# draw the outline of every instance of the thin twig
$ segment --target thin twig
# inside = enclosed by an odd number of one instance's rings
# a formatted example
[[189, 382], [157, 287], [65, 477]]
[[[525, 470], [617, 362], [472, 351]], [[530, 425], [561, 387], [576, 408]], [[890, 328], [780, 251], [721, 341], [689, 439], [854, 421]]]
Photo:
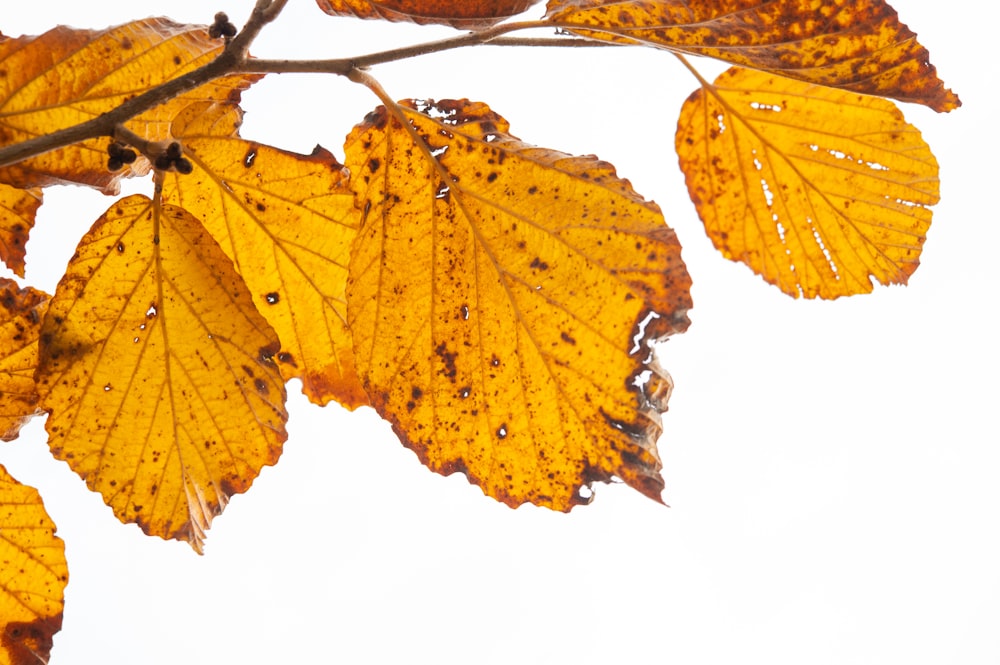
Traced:
[[276, 19], [289, 0], [258, 0], [245, 26], [237, 34], [227, 47], [226, 51], [232, 51], [240, 62], [248, 57], [249, 48], [264, 26]]

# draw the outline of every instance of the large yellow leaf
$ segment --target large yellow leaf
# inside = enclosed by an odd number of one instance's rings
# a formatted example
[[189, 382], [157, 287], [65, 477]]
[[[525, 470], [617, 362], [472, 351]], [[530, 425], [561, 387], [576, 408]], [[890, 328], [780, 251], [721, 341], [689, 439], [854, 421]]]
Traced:
[[364, 217], [351, 257], [347, 305], [358, 365], [373, 404], [428, 467], [443, 474], [462, 471], [488, 494], [512, 506], [528, 501], [562, 511], [588, 499], [590, 483], [616, 477], [656, 500], [663, 486], [655, 443], [670, 387], [669, 377], [650, 360], [646, 341], [686, 329], [690, 283], [674, 233], [665, 225], [658, 206], [642, 199], [608, 164], [593, 157], [575, 157], [527, 145], [507, 133], [508, 123], [484, 105], [463, 100], [423, 104], [402, 103], [409, 128], [381, 107], [347, 137], [346, 160]]
[[356, 372], [347, 324], [346, 287], [350, 245], [356, 233], [357, 213], [345, 170], [328, 151], [318, 147], [312, 155], [298, 155], [242, 139], [235, 134], [242, 118], [236, 108], [197, 103], [180, 114], [174, 123], [172, 133], [182, 144], [195, 170], [189, 175], [168, 174], [164, 188], [165, 200], [176, 203], [201, 219], [236, 266], [249, 287], [259, 310], [275, 329], [283, 345], [276, 358], [285, 378], [300, 377], [304, 393], [320, 405], [334, 399], [351, 409], [368, 402]]
[[48, 662], [54, 634], [61, 629], [63, 612], [63, 593], [69, 578], [62, 540], [55, 535], [55, 526], [45, 510], [37, 491], [16, 481], [0, 465], [0, 665], [35, 665]]
[[46, 424], [53, 455], [68, 462], [105, 499], [122, 522], [136, 522], [150, 535], [187, 540], [198, 552], [213, 516], [221, 512], [230, 495], [246, 491], [263, 466], [275, 463], [285, 437], [284, 384], [272, 358], [278, 351], [277, 336], [254, 307], [249, 292], [223, 252], [195, 218], [180, 208], [164, 204], [162, 209], [144, 196], [132, 196], [116, 203], [83, 238], [56, 291], [42, 326], [37, 382], [43, 406], [50, 414]]
[[728, 258], [742, 262], [790, 295], [827, 298], [870, 292], [873, 278], [882, 284], [904, 283], [915, 269], [931, 218], [930, 206], [938, 201], [938, 166], [928, 146], [891, 102], [734, 67], [718, 77], [713, 86], [694, 92], [683, 106], [675, 142], [691, 197], [714, 244]]
[[646, 0], [627, 2], [607, 0], [548, 0], [547, 20], [580, 34], [597, 39], [642, 44], [717, 58], [731, 63], [772, 72], [810, 82], [927, 105], [938, 111], [949, 111], [960, 105], [959, 99], [938, 79], [927, 52], [884, 0], [680, 0]]
[[462, 29], [480, 29], [524, 12], [529, 7], [535, 4], [540, 0], [317, 0], [318, 6], [326, 13], [337, 16], [352, 16], [365, 19], [379, 19], [391, 21], [406, 21], [421, 24], [443, 24]]
[[[157, 86], [210, 62], [221, 52], [222, 41], [210, 39], [204, 26], [183, 26], [164, 19], [152, 18], [98, 31], [80, 30], [58, 27], [38, 37], [23, 37], [4, 41], [0, 55], [0, 145], [9, 145], [88, 121]], [[107, 172], [107, 138], [88, 141], [0, 169], [0, 181], [21, 187], [40, 186], [63, 182], [90, 185], [116, 194], [121, 174]], [[240, 94], [256, 77], [241, 76], [219, 79], [173, 99], [129, 121], [125, 126], [148, 140], [162, 140], [169, 137], [169, 123], [178, 112], [193, 101], [202, 100], [236, 103]], [[149, 166], [143, 158], [123, 173], [143, 173]]]
[[21, 427], [34, 416], [40, 413], [34, 379], [38, 356], [38, 341], [40, 326], [48, 304], [49, 296], [45, 293], [29, 287], [21, 288], [12, 280], [0, 277], [0, 362], [0, 439], [7, 441], [16, 438]]
[[18, 276], [23, 277], [25, 266], [25, 247], [30, 231], [33, 227], [36, 213], [42, 202], [42, 193], [40, 189], [20, 189], [0, 183], [0, 260]]

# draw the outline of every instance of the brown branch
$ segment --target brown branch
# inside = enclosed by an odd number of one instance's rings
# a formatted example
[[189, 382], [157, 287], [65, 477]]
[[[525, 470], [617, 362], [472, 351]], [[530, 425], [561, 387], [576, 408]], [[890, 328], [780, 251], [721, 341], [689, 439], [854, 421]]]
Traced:
[[567, 47], [604, 46], [612, 44], [572, 38], [505, 38], [506, 33], [530, 29], [559, 27], [542, 21], [529, 21], [501, 24], [490, 28], [440, 40], [355, 57], [324, 60], [256, 60], [247, 55], [249, 47], [264, 26], [276, 18], [289, 0], [258, 0], [246, 24], [216, 59], [200, 68], [153, 88], [110, 111], [88, 121], [38, 137], [0, 148], [0, 167], [15, 163], [80, 142], [102, 136], [113, 136], [117, 128], [132, 118], [210, 81], [235, 74], [326, 73], [349, 77], [352, 71], [390, 62], [476, 45]]
[[204, 66], [154, 88], [89, 121], [15, 144], [0, 148], [0, 167], [5, 166], [76, 143], [97, 137], [114, 135], [116, 128], [132, 118], [201, 85], [239, 70], [241, 63], [247, 60], [247, 50], [262, 28], [274, 19], [285, 5], [288, 0], [258, 0], [245, 26], [216, 59]]

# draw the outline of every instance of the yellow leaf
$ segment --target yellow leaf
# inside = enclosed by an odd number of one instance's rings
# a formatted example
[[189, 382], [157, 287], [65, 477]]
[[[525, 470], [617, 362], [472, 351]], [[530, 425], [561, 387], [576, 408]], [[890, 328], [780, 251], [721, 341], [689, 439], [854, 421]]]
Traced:
[[45, 510], [37, 491], [16, 481], [0, 465], [0, 665], [35, 665], [48, 662], [54, 634], [62, 628], [63, 596], [68, 579], [63, 541], [55, 535], [55, 526]]
[[25, 246], [34, 223], [36, 213], [42, 202], [42, 193], [40, 189], [19, 189], [0, 183], [0, 259], [19, 277], [24, 277], [25, 261]]
[[317, 4], [324, 12], [336, 16], [352, 16], [365, 19], [379, 19], [391, 21], [406, 21], [421, 24], [443, 24], [462, 29], [481, 29], [521, 13], [540, 0], [317, 0]]
[[325, 404], [332, 398], [351, 409], [369, 402], [357, 376], [347, 323], [346, 286], [350, 246], [356, 232], [358, 214], [345, 170], [328, 151], [318, 147], [312, 155], [299, 155], [245, 140], [234, 134], [242, 119], [237, 109], [200, 104], [187, 108], [174, 122], [173, 135], [184, 144], [184, 153], [195, 169], [188, 175], [168, 174], [164, 188], [165, 200], [176, 203], [200, 218], [222, 247], [248, 285], [259, 310], [276, 330], [283, 347], [275, 357], [284, 377], [302, 379], [304, 393], [315, 402]]
[[68, 462], [108, 503], [122, 522], [137, 522], [149, 535], [186, 540], [200, 553], [205, 531], [231, 495], [247, 490], [263, 465], [275, 464], [285, 437], [284, 383], [271, 357], [278, 351], [277, 336], [253, 306], [249, 292], [218, 245], [191, 214], [171, 205], [158, 206], [144, 196], [132, 196], [116, 203], [83, 238], [56, 291], [42, 326], [37, 382], [43, 408], [51, 414], [46, 423], [53, 455]]
[[346, 160], [364, 217], [349, 265], [348, 310], [358, 366], [373, 405], [428, 467], [443, 474], [462, 471], [488, 494], [512, 506], [528, 501], [562, 511], [589, 499], [589, 483], [617, 478], [658, 501], [663, 486], [655, 443], [670, 387], [669, 377], [650, 360], [646, 341], [686, 329], [690, 283], [674, 233], [665, 225], [658, 206], [642, 199], [606, 162], [532, 147], [507, 134], [508, 123], [486, 106], [464, 100], [421, 104], [403, 102], [407, 126], [381, 107], [347, 137]]
[[[212, 61], [222, 49], [222, 41], [210, 39], [204, 27], [179, 25], [165, 19], [150, 18], [99, 31], [77, 30], [60, 26], [38, 37], [24, 37], [3, 41], [0, 55], [0, 145], [13, 144], [88, 121], [153, 88]], [[20, 187], [41, 186], [66, 182], [97, 187], [108, 193], [117, 193], [121, 175], [146, 173], [150, 165], [143, 157], [122, 173], [114, 174], [107, 171], [107, 139], [93, 139], [0, 169], [0, 181]], [[240, 76], [222, 78], [179, 96], [129, 121], [125, 126], [149, 141], [169, 138], [169, 124], [173, 117], [191, 102], [202, 100], [236, 103], [241, 92], [258, 77]]]
[[718, 77], [713, 86], [694, 92], [683, 106], [675, 142], [691, 197], [714, 244], [728, 258], [743, 262], [789, 295], [829, 298], [872, 291], [871, 276], [882, 284], [904, 283], [916, 268], [931, 216], [930, 206], [938, 201], [938, 166], [929, 148], [892, 102], [733, 67]]
[[38, 341], [40, 326], [48, 304], [49, 295], [29, 287], [22, 289], [12, 280], [0, 278], [0, 370], [0, 439], [9, 441], [17, 437], [20, 429], [29, 420], [40, 412], [34, 378], [38, 357]]
[[916, 35], [898, 20], [897, 13], [883, 0], [698, 0], [645, 0], [641, 2], [615, 2], [608, 0], [548, 0], [548, 21], [594, 39], [641, 44], [716, 58], [742, 66], [759, 69], [809, 82], [926, 105], [938, 111], [949, 111], [961, 105], [957, 96], [942, 85], [925, 49], [917, 42]]

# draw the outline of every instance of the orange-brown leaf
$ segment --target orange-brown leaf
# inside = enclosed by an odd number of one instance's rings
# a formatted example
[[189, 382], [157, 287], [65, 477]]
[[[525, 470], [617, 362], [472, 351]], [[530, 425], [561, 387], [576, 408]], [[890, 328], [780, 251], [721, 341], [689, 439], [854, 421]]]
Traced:
[[540, 0], [317, 0], [318, 6], [326, 13], [337, 16], [354, 16], [359, 18], [414, 22], [420, 24], [443, 24], [462, 29], [482, 29], [523, 12]]
[[347, 323], [346, 288], [350, 246], [356, 234], [358, 218], [346, 171], [328, 151], [318, 147], [312, 155], [299, 155], [238, 138], [235, 131], [241, 120], [237, 109], [198, 103], [185, 110], [173, 123], [173, 135], [183, 142], [185, 154], [195, 168], [190, 175], [168, 175], [163, 195], [201, 219], [231, 259], [248, 285], [259, 310], [278, 333], [282, 346], [276, 358], [285, 378], [300, 377], [305, 395], [323, 405], [332, 398], [351, 409], [367, 403], [367, 397], [357, 376]]
[[733, 68], [719, 76], [713, 87], [696, 91], [683, 106], [675, 143], [691, 197], [715, 246], [728, 258], [743, 262], [789, 295], [829, 298], [872, 291], [871, 277], [883, 284], [904, 283], [916, 268], [931, 216], [930, 206], [938, 201], [938, 166], [920, 134], [890, 101], [800, 82], [755, 71]]
[[0, 440], [9, 441], [17, 437], [22, 426], [40, 412], [34, 378], [38, 357], [38, 341], [40, 326], [48, 304], [49, 295], [30, 287], [19, 288], [15, 281], [0, 277], [0, 363]]
[[4, 467], [0, 465], [0, 665], [35, 665], [48, 662], [54, 634], [61, 629], [63, 612], [63, 597], [68, 578], [63, 541], [55, 535], [55, 526], [45, 510], [38, 492], [33, 488], [23, 485], [10, 476]]
[[926, 105], [938, 111], [950, 111], [962, 103], [938, 78], [925, 48], [918, 43], [915, 34], [899, 21], [896, 11], [883, 0], [698, 0], [646, 0], [625, 3], [607, 0], [549, 0], [547, 18], [554, 23], [595, 39], [635, 43], [712, 57], [742, 66], [764, 70], [809, 82]]
[[22, 189], [0, 183], [0, 260], [18, 276], [23, 278], [25, 266], [25, 248], [30, 231], [33, 227], [37, 211], [42, 201], [42, 191], [36, 188]]
[[[204, 27], [179, 25], [165, 19], [152, 18], [98, 31], [78, 30], [60, 26], [38, 37], [22, 37], [4, 42], [0, 58], [0, 145], [10, 145], [90, 120], [153, 88], [212, 61], [220, 52], [222, 43], [209, 37]], [[94, 139], [0, 169], [0, 181], [20, 187], [41, 186], [65, 182], [96, 187], [116, 194], [121, 176], [147, 172], [149, 165], [143, 158], [122, 172], [112, 174], [106, 169], [108, 139]], [[256, 77], [239, 76], [220, 79], [184, 94], [132, 119], [125, 126], [148, 140], [169, 139], [169, 123], [180, 110], [197, 99], [236, 103], [240, 94]]]
[[132, 196], [116, 203], [83, 238], [55, 293], [42, 326], [37, 382], [43, 408], [51, 414], [46, 423], [53, 455], [68, 462], [111, 507], [122, 522], [137, 522], [149, 535], [186, 540], [199, 552], [207, 528], [231, 495], [246, 491], [263, 466], [276, 463], [285, 437], [284, 383], [272, 359], [279, 349], [276, 335], [254, 306], [249, 292], [224, 253], [196, 219], [180, 208], [164, 204], [162, 210], [145, 196]]
[[509, 135], [507, 122], [486, 106], [462, 100], [419, 106], [406, 101], [402, 110], [413, 132], [382, 107], [347, 137], [346, 160], [364, 217], [351, 257], [347, 308], [359, 369], [374, 406], [428, 467], [443, 474], [462, 471], [488, 494], [512, 506], [528, 502], [564, 511], [587, 499], [586, 485], [616, 477], [656, 500], [663, 486], [655, 445], [671, 379], [650, 360], [646, 341], [686, 329], [690, 284], [674, 233], [665, 225], [658, 206], [642, 199], [607, 163], [530, 146]]

